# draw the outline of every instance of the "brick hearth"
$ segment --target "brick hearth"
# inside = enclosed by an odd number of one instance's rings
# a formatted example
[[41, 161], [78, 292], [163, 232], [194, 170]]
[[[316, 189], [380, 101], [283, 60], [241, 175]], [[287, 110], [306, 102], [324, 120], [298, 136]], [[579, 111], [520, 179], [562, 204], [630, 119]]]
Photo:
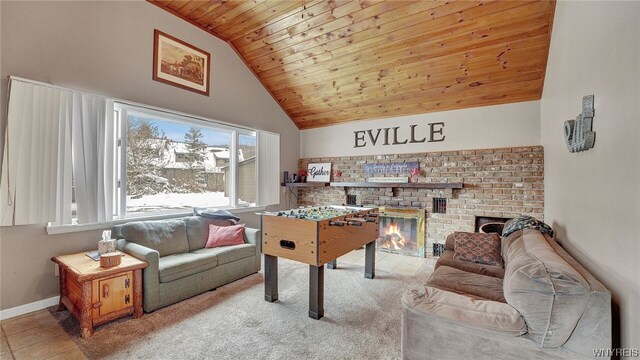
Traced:
[[[358, 204], [367, 205], [420, 208], [427, 209], [427, 249], [430, 256], [433, 243], [443, 243], [447, 235], [454, 231], [474, 231], [476, 216], [511, 217], [521, 214], [527, 214], [543, 220], [544, 192], [543, 180], [544, 162], [543, 148], [539, 146], [489, 149], [382, 155], [300, 159], [299, 167], [306, 169], [308, 162], [331, 162], [333, 171], [340, 170], [343, 174], [339, 177], [334, 177], [331, 181], [366, 181], [363, 164], [372, 163], [409, 162], [420, 162], [420, 176], [418, 182], [464, 182], [463, 189], [432, 190], [428, 189], [352, 188], [345, 189], [337, 187], [316, 187], [298, 188], [298, 205], [346, 204], [346, 195], [356, 195]], [[445, 197], [447, 201], [446, 214], [432, 213], [432, 201], [433, 197]]]

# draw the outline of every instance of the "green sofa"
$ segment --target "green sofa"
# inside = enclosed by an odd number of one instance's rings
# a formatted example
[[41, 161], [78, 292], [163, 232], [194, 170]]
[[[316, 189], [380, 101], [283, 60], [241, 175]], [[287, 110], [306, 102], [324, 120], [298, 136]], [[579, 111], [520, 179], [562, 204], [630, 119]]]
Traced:
[[208, 236], [209, 224], [224, 226], [233, 225], [230, 220], [213, 219], [195, 216], [178, 219], [130, 222], [115, 227], [114, 232], [117, 238], [117, 249], [147, 262], [148, 266], [143, 271], [143, 308], [146, 313], [213, 289], [260, 271], [260, 244], [258, 229], [244, 228], [245, 244], [212, 248], [205, 248]]

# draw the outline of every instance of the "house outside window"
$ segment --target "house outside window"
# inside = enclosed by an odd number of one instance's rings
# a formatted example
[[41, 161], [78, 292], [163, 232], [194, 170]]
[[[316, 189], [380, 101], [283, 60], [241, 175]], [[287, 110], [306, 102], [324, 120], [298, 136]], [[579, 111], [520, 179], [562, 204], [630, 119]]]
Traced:
[[184, 116], [129, 106], [116, 105], [118, 115], [116, 119], [121, 129], [117, 164], [119, 177], [117, 218], [127, 218], [190, 210], [194, 207], [230, 208], [255, 206], [257, 198], [256, 158], [256, 133], [249, 130], [199, 121]]

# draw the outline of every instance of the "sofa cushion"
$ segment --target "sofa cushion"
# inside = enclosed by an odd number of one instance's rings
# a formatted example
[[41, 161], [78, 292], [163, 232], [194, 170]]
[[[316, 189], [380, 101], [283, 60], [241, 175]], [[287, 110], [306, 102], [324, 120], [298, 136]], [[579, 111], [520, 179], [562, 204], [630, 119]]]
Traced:
[[130, 222], [123, 225], [121, 229], [122, 236], [127, 240], [157, 251], [161, 257], [174, 254], [184, 253], [189, 251], [189, 245], [184, 221], [180, 219], [171, 219], [169, 220], [145, 221]]
[[514, 231], [510, 236], [503, 239], [502, 249], [505, 260], [504, 295], [508, 303], [517, 309], [523, 316], [528, 326], [530, 336], [540, 347], [558, 347], [564, 344], [571, 335], [582, 315], [589, 301], [590, 293], [590, 287], [585, 279], [551, 247], [540, 231], [527, 229]]
[[484, 233], [454, 232], [454, 259], [457, 260], [493, 266], [502, 266], [502, 261], [499, 235], [495, 233], [486, 234]]
[[245, 258], [256, 256], [256, 252], [255, 245], [251, 244], [243, 244], [241, 245], [227, 246], [223, 247], [211, 248], [205, 248], [197, 250], [192, 253], [197, 254], [210, 254], [216, 256], [218, 265], [222, 265]]
[[183, 219], [186, 225], [186, 229], [189, 247], [189, 251], [192, 251], [204, 248], [206, 243], [207, 243], [209, 231], [209, 225], [213, 224], [217, 226], [226, 226], [235, 224], [232, 220], [208, 218], [197, 216], [190, 216]]
[[503, 286], [502, 279], [498, 278], [465, 271], [448, 266], [439, 266], [433, 273], [427, 281], [427, 285], [465, 295], [497, 301], [506, 302], [503, 293]]
[[501, 266], [493, 266], [481, 264], [474, 263], [466, 261], [458, 260], [454, 259], [454, 251], [449, 250], [445, 250], [443, 254], [439, 258], [436, 264], [436, 268], [443, 266], [448, 266], [469, 272], [475, 273], [477, 274], [490, 276], [499, 278], [503, 278], [504, 274], [504, 268]]
[[497, 332], [509, 336], [519, 336], [527, 332], [526, 324], [518, 311], [508, 304], [500, 302], [475, 298], [428, 286], [408, 290], [403, 296], [402, 301], [407, 308], [425, 315], [439, 318], [447, 322], [457, 323], [485, 331]]
[[214, 268], [218, 265], [216, 254], [210, 253], [199, 254], [193, 253], [184, 253], [166, 256], [159, 259], [159, 275], [161, 283], [170, 282], [191, 275]]

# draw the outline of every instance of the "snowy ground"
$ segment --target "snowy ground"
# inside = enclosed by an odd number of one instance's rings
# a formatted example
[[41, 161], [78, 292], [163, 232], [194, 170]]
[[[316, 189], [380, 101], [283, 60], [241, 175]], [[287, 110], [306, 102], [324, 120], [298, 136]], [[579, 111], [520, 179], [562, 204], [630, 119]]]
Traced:
[[127, 214], [154, 212], [165, 210], [178, 209], [186, 209], [190, 210], [194, 207], [220, 207], [229, 205], [229, 198], [224, 196], [224, 192], [205, 192], [201, 193], [163, 193], [152, 195], [146, 195], [136, 199], [127, 196]]

